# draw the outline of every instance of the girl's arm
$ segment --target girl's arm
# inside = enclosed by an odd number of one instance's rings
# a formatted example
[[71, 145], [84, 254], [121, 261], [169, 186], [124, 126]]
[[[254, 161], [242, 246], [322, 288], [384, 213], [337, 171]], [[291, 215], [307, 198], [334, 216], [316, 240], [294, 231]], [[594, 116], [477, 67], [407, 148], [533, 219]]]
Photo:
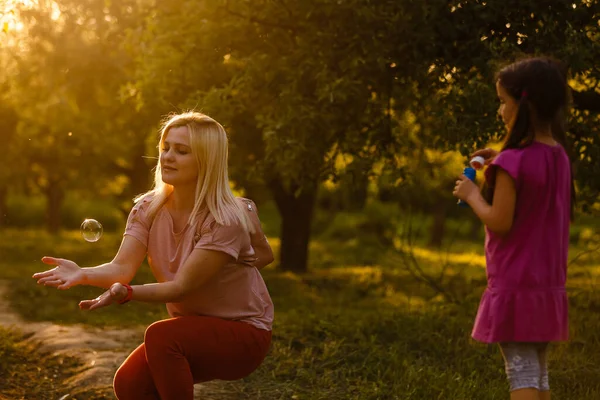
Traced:
[[[468, 194], [464, 200], [469, 204], [475, 213], [486, 226], [493, 232], [501, 236], [508, 234], [512, 227], [514, 216], [516, 201], [516, 189], [514, 180], [504, 169], [497, 168], [496, 173], [493, 202], [492, 206], [485, 200], [478, 189], [469, 191]], [[461, 185], [467, 183], [463, 180]], [[476, 188], [475, 184], [471, 183]]]

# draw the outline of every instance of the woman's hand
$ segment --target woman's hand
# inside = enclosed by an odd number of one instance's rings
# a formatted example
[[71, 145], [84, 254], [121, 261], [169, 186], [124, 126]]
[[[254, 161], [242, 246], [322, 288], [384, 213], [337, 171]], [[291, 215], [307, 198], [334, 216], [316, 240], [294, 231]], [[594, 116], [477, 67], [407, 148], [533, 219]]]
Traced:
[[489, 165], [495, 158], [498, 154], [498, 151], [495, 150], [490, 148], [484, 148], [486, 149], [481, 149], [474, 152], [471, 156], [471, 158], [478, 156], [483, 157], [485, 161], [485, 165]]
[[251, 236], [251, 245], [255, 252], [254, 257], [243, 261], [247, 264], [255, 267], [260, 270], [274, 261], [273, 252], [267, 239], [262, 230], [262, 226], [258, 215], [258, 211], [254, 202], [248, 203], [248, 209], [251, 221], [255, 231]]
[[468, 203], [470, 198], [475, 195], [479, 194], [479, 189], [475, 183], [464, 175], [461, 175], [459, 179], [456, 183], [453, 193], [454, 196]]
[[127, 296], [127, 288], [123, 285], [119, 283], [114, 283], [111, 288], [96, 298], [91, 300], [84, 300], [79, 303], [80, 309], [85, 310], [92, 310], [108, 306], [114, 303], [118, 303], [122, 300]]
[[43, 257], [42, 262], [49, 265], [54, 265], [57, 267], [43, 272], [35, 273], [32, 277], [37, 280], [38, 284], [42, 284], [46, 286], [55, 287], [62, 290], [68, 289], [74, 286], [79, 285], [84, 283], [84, 274], [82, 270], [75, 262], [64, 259], [49, 257]]

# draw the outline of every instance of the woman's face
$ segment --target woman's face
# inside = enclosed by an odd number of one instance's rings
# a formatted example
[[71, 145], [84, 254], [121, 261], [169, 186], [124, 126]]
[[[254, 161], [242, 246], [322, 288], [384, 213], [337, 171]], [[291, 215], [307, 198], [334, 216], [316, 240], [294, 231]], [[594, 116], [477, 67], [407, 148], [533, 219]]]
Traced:
[[193, 184], [197, 183], [198, 171], [197, 161], [191, 151], [190, 141], [190, 137], [187, 126], [177, 127], [169, 129], [164, 139], [160, 156], [160, 160], [162, 179], [165, 183], [175, 186]]
[[510, 95], [500, 83], [500, 81], [496, 81], [496, 89], [500, 104], [498, 111], [499, 116], [501, 117], [503, 122], [505, 126], [508, 131], [511, 129], [517, 114], [518, 108], [518, 104], [517, 100]]

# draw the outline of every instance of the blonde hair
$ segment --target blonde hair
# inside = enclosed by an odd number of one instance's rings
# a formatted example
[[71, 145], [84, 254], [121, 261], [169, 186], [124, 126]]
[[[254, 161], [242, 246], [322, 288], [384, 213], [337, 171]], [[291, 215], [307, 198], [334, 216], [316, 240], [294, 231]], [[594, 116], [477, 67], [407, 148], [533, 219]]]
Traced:
[[191, 152], [195, 156], [198, 167], [198, 179], [195, 192], [195, 203], [188, 222], [192, 225], [197, 222], [202, 208], [206, 206], [216, 221], [222, 225], [231, 225], [239, 222], [245, 231], [254, 233], [254, 229], [247, 212], [241, 202], [237, 201], [229, 186], [228, 171], [228, 140], [226, 132], [222, 125], [215, 120], [204, 114], [197, 112], [186, 112], [178, 114], [169, 115], [162, 126], [158, 147], [159, 151], [159, 160], [156, 166], [153, 189], [137, 197], [133, 202], [137, 202], [149, 195], [150, 201], [147, 213], [152, 220], [174, 190], [173, 186], [163, 181], [160, 163], [160, 155], [163, 150], [163, 144], [170, 129], [180, 127], [187, 127], [190, 137]]

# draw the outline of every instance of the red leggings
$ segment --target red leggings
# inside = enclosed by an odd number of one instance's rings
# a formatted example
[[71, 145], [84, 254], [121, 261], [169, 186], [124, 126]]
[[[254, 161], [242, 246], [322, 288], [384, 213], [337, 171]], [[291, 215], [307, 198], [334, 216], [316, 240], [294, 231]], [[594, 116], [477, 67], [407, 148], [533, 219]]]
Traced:
[[120, 400], [158, 400], [193, 400], [193, 384], [215, 379], [226, 380], [236, 380], [248, 376], [261, 364], [267, 353], [271, 342], [271, 332], [259, 329], [247, 323], [211, 317], [193, 316], [186, 316], [159, 321], [152, 324], [146, 329], [144, 342], [132, 352], [116, 372], [114, 379], [114, 389], [116, 397]]

